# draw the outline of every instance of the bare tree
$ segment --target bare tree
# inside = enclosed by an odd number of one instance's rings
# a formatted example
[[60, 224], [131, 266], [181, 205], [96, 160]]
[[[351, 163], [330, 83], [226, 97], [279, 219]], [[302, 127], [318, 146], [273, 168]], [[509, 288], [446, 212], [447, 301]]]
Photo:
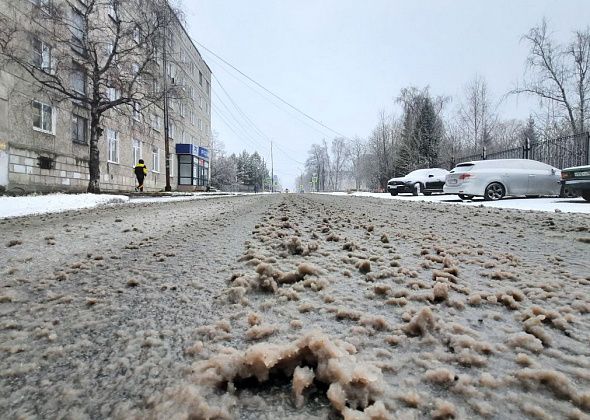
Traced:
[[[89, 155], [89, 192], [100, 192], [100, 170], [99, 141], [103, 132], [101, 124], [104, 116], [110, 109], [122, 113], [139, 113], [155, 104], [161, 104], [165, 94], [175, 95], [163, 87], [161, 62], [162, 52], [165, 47], [165, 32], [178, 18], [165, 0], [144, 1], [141, 7], [133, 7], [136, 3], [119, 0], [93, 0], [81, 1], [59, 0], [54, 2], [40, 1], [33, 16], [21, 19], [0, 18], [0, 56], [4, 63], [22, 71], [31, 81], [49, 93], [54, 101], [60, 102], [68, 100], [88, 110], [90, 118]], [[33, 56], [27, 46], [33, 43]]]
[[458, 117], [463, 131], [462, 135], [466, 144], [471, 146], [472, 151], [479, 151], [483, 147], [489, 147], [492, 141], [493, 133], [497, 120], [490, 97], [486, 81], [477, 74], [473, 80], [466, 85], [465, 90], [465, 101], [460, 108]]
[[377, 188], [385, 189], [388, 179], [395, 174], [394, 164], [395, 158], [395, 137], [394, 133], [395, 127], [395, 118], [386, 115], [385, 111], [381, 111], [377, 125], [372, 132], [368, 139], [367, 145], [368, 153], [373, 159], [374, 164], [370, 176], [377, 184]]
[[333, 180], [333, 190], [337, 192], [340, 188], [340, 185], [345, 167], [348, 161], [350, 155], [350, 151], [346, 139], [339, 137], [332, 139], [331, 150], [331, 169]]
[[360, 190], [364, 178], [366, 178], [364, 161], [364, 157], [366, 154], [366, 144], [359, 138], [357, 137], [349, 141], [348, 148], [350, 152], [351, 169], [355, 184], [355, 189]]
[[575, 134], [586, 130], [588, 119], [588, 98], [590, 90], [590, 27], [574, 32], [573, 39], [567, 46], [556, 44], [551, 38], [546, 21], [543, 20], [540, 25], [532, 28], [523, 38], [530, 46], [524, 82], [510, 93], [527, 93], [556, 105], [558, 112], [557, 116], [565, 119], [570, 126], [571, 134]]
[[325, 143], [325, 139], [321, 145], [313, 144], [308, 152], [309, 156], [306, 162], [306, 167], [312, 175], [312, 177], [315, 181], [315, 186], [316, 191], [324, 191], [326, 186], [326, 181], [328, 177], [329, 168], [330, 164], [326, 141]]

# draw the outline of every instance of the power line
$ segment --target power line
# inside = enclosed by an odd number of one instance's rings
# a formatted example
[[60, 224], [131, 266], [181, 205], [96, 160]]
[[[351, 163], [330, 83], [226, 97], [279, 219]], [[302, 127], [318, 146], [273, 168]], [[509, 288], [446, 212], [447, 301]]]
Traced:
[[254, 141], [249, 137], [246, 135], [238, 133], [239, 130], [233, 125], [230, 122], [229, 118], [226, 117], [221, 110], [220, 108], [215, 105], [213, 105], [211, 110], [215, 111], [220, 118], [225, 124], [239, 139], [243, 139], [246, 140], [255, 146], [255, 148], [261, 147], [260, 146], [260, 145]]
[[238, 119], [223, 100], [221, 98], [217, 93], [214, 93], [217, 97], [219, 101], [227, 111], [229, 114], [241, 129], [242, 129], [244, 134], [252, 139], [252, 141], [258, 146], [256, 147], [260, 147], [264, 148], [265, 146], [258, 143], [254, 136], [251, 135], [246, 128]]
[[[223, 67], [218, 67], [223, 71], [238, 81], [243, 84], [255, 93], [270, 103], [275, 107], [280, 110], [284, 112], [304, 125], [310, 128], [325, 137], [329, 137], [333, 134], [329, 133], [328, 135], [326, 131], [322, 131], [320, 128], [309, 123], [304, 119], [300, 116], [292, 111], [280, 106], [267, 95], [265, 95], [257, 89], [256, 89], [245, 81], [229, 71]], [[215, 57], [211, 56], [215, 60], [219, 60]], [[224, 64], [223, 62], [220, 63]]]
[[[268, 141], [272, 143], [271, 138], [262, 131], [247, 115], [239, 106], [223, 86], [220, 81], [216, 76], [214, 79], [230, 101], [234, 107], [240, 114], [250, 125], [253, 129], [257, 131], [261, 136], [265, 137]], [[281, 145], [275, 144], [279, 150], [283, 153], [286, 158], [291, 160], [295, 163], [305, 165], [291, 156], [290, 156], [288, 152]]]
[[204, 49], [240, 74], [263, 90], [277, 99], [297, 112], [319, 125], [327, 129], [333, 133], [341, 137], [348, 138], [348, 137], [329, 127], [323, 123], [291, 104], [250, 77], [244, 73], [236, 67], [205, 46], [199, 42], [193, 39], [193, 41], [199, 45]]

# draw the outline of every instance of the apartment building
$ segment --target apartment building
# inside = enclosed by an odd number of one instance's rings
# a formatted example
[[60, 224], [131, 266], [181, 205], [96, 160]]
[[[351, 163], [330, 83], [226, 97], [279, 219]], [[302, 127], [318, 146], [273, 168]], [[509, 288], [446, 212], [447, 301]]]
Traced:
[[[22, 55], [15, 59], [0, 51], [0, 188], [9, 191], [86, 191], [90, 177], [90, 171], [93, 110], [100, 108], [98, 104], [121, 103], [103, 112], [98, 128], [102, 135], [98, 139], [100, 191], [132, 191], [136, 183], [132, 167], [142, 158], [150, 171], [144, 183], [146, 191], [163, 190], [166, 184], [165, 165], [165, 136], [168, 129], [171, 183], [172, 189], [204, 189], [209, 183], [208, 149], [211, 141], [211, 71], [176, 15], [166, 24], [162, 36], [153, 37], [149, 7], [170, 7], [166, 1], [152, 0], [108, 0], [92, 2], [92, 11], [84, 0], [66, 2], [62, 0], [3, 0], [0, 4], [0, 27], [18, 29], [12, 32], [0, 29], [0, 42], [13, 35], [10, 45]], [[96, 65], [106, 63], [112, 52], [113, 59], [123, 57], [107, 70], [113, 74], [112, 83], [97, 78], [89, 58], [96, 57]], [[60, 81], [66, 94], [53, 86], [41, 83], [38, 74]], [[153, 60], [140, 61], [146, 57], [137, 52], [153, 47]], [[64, 21], [67, 25], [64, 38], [58, 39], [55, 34]], [[97, 97], [99, 102], [90, 107], [87, 96]], [[112, 38], [117, 23], [120, 30], [115, 43]], [[138, 25], [129, 27], [135, 15]], [[124, 57], [131, 57], [139, 62], [125, 61]], [[131, 87], [132, 80], [142, 80]], [[166, 92], [158, 96], [153, 92]]]

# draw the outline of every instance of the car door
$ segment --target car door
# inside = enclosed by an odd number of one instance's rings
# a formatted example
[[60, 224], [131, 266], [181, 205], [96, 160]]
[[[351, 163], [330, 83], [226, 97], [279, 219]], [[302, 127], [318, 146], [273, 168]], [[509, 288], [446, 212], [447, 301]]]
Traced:
[[504, 166], [503, 177], [505, 181], [506, 193], [508, 195], [526, 195], [528, 188], [528, 182], [529, 169], [525, 162], [517, 161], [507, 161]]
[[555, 195], [559, 194], [560, 186], [556, 169], [548, 165], [538, 162], [531, 162], [531, 167], [528, 179], [527, 195]]

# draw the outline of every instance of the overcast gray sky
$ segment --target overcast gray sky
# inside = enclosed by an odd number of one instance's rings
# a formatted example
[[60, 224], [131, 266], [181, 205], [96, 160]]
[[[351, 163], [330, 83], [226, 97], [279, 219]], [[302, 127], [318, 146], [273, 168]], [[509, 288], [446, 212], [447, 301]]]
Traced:
[[[455, 100], [449, 107], [457, 106], [465, 85], [477, 74], [486, 79], [493, 99], [498, 99], [515, 85], [522, 76], [527, 52], [521, 36], [545, 17], [556, 39], [563, 41], [569, 39], [572, 31], [590, 25], [590, 0], [423, 0], [419, 1], [373, 0], [200, 0], [185, 2], [183, 9], [187, 16], [189, 33], [199, 42], [290, 103], [338, 132], [350, 137], [367, 137], [375, 125], [380, 110], [400, 114], [393, 100], [402, 88], [412, 86], [422, 87], [429, 85], [433, 94], [449, 95]], [[274, 167], [284, 186], [293, 189], [294, 177], [302, 171], [310, 144], [332, 139], [335, 135], [261, 93], [242, 77], [201, 48], [202, 55], [231, 98], [213, 81], [213, 127], [229, 152], [258, 150], [266, 159], [270, 157], [269, 137], [277, 145], [274, 155]], [[527, 118], [535, 101], [513, 98], [502, 103], [499, 111], [504, 118]], [[264, 135], [258, 133], [232, 105], [232, 99]]]

